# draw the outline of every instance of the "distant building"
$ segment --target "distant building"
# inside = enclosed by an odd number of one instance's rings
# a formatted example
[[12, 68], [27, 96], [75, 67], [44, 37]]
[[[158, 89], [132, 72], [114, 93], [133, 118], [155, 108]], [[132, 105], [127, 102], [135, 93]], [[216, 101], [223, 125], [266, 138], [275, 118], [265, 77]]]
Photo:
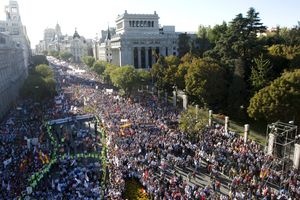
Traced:
[[82, 57], [86, 56], [87, 54], [87, 45], [88, 47], [86, 40], [78, 34], [77, 30], [76, 29], [73, 35], [73, 40], [72, 38], [70, 49], [71, 49], [72, 59], [73, 62], [82, 62]]
[[30, 62], [31, 56], [30, 42], [27, 36], [26, 29], [22, 24], [17, 1], [13, 1], [9, 1], [9, 5], [5, 7], [6, 15], [6, 21], [0, 21], [0, 95], [0, 118], [7, 112], [9, 108], [13, 101], [17, 98], [19, 90], [27, 76], [28, 72], [28, 66]]
[[130, 14], [125, 11], [125, 13], [117, 17], [116, 22], [115, 34], [112, 34], [111, 29], [107, 29], [105, 38], [103, 41], [103, 35], [104, 31], [102, 31], [102, 39], [94, 43], [93, 47], [94, 57], [97, 59], [107, 61], [119, 66], [132, 65], [138, 68], [150, 68], [157, 60], [159, 55], [167, 56], [172, 55], [178, 55], [178, 45], [177, 43], [178, 35], [175, 31], [175, 26], [167, 26], [159, 27], [159, 18], [156, 12], [153, 14]]
[[38, 45], [37, 44], [34, 51], [38, 54], [43, 54], [46, 50], [49, 54], [49, 52], [54, 51], [65, 52], [69, 52], [73, 55], [72, 57], [72, 61], [75, 62], [81, 62], [82, 57], [88, 55], [93, 55], [92, 48], [92, 42], [91, 40], [87, 40], [83, 37], [78, 34], [77, 30], [75, 30], [75, 33], [71, 36], [67, 35], [63, 35], [61, 31], [60, 25], [57, 23], [54, 30], [54, 28], [48, 28], [44, 30], [44, 39], [40, 41]]

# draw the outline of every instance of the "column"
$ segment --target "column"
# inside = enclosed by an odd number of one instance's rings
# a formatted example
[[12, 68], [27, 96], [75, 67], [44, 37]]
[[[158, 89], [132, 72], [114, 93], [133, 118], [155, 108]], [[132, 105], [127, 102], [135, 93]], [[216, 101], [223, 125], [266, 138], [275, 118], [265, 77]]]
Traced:
[[188, 105], [188, 98], [186, 94], [184, 94], [182, 95], [183, 101], [183, 106], [184, 110], [186, 110]]
[[300, 144], [295, 144], [294, 154], [293, 165], [295, 169], [299, 169], [300, 159]]
[[149, 63], [149, 51], [148, 53], [149, 49], [148, 47], [145, 47], [145, 65], [147, 66], [145, 66], [147, 69], [150, 68]]
[[212, 112], [213, 114], [212, 110], [209, 110], [209, 122], [208, 120], [209, 126], [212, 126]]
[[141, 68], [141, 47], [138, 47], [138, 68]]
[[176, 91], [174, 89], [173, 94], [173, 106], [176, 107], [177, 97]]
[[131, 60], [132, 66], [136, 67], [135, 66], [134, 59], [135, 53], [134, 49], [136, 48], [132, 47], [131, 49], [132, 55], [131, 56]]
[[119, 66], [122, 66], [122, 55], [121, 46], [119, 49]]
[[244, 127], [244, 144], [246, 144], [248, 138], [250, 125], [249, 124], [245, 124]]
[[165, 47], [161, 47], [160, 49], [160, 53], [161, 55], [166, 56], [165, 52], [166, 53]]
[[228, 129], [229, 117], [227, 115], [225, 118], [225, 133], [228, 133]]
[[268, 140], [267, 153], [268, 155], [272, 155], [273, 153], [274, 144], [276, 140], [276, 136], [274, 134], [270, 133], [269, 136]]

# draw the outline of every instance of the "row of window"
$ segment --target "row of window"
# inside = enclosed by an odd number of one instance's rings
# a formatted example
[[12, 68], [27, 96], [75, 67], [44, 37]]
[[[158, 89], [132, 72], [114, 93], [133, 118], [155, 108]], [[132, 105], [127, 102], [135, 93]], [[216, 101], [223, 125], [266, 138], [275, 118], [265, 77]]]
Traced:
[[139, 20], [141, 21], [129, 21], [129, 26], [132, 27], [154, 27], [154, 21], [145, 21]]

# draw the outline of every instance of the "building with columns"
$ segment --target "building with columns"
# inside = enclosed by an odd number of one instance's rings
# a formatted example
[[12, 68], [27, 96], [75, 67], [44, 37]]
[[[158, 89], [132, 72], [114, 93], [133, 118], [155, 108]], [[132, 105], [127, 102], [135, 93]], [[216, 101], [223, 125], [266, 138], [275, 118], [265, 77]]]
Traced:
[[9, 1], [9, 5], [5, 7], [6, 15], [6, 21], [0, 21], [0, 95], [0, 118], [8, 111], [11, 104], [18, 97], [19, 90], [27, 76], [28, 72], [28, 66], [30, 62], [31, 54], [30, 42], [27, 36], [26, 29], [22, 24], [17, 1], [13, 1]]
[[172, 55], [178, 55], [178, 33], [175, 32], [175, 26], [167, 26], [159, 27], [159, 17], [157, 13], [149, 14], [130, 14], [125, 11], [125, 13], [117, 17], [116, 22], [116, 32], [113, 36], [108, 29], [105, 41], [99, 44], [98, 45], [98, 54], [94, 55], [96, 59], [108, 61], [118, 66], [131, 65], [137, 68], [150, 68], [157, 60], [159, 55], [167, 56]]

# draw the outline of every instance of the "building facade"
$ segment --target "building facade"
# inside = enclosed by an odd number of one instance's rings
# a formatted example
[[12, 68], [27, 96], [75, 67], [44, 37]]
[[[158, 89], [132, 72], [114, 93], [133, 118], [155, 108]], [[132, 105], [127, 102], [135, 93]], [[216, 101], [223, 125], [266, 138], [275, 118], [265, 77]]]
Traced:
[[[116, 33], [112, 36], [108, 28], [106, 39], [102, 42], [98, 42], [98, 44], [93, 46], [98, 49], [98, 54], [94, 55], [96, 59], [108, 61], [118, 66], [131, 65], [135, 66], [137, 68], [150, 68], [157, 60], [160, 55], [165, 56], [174, 55], [178, 55], [178, 33], [175, 32], [175, 26], [167, 26], [159, 27], [159, 17], [157, 13], [151, 14], [130, 14], [125, 11], [125, 13], [117, 17], [116, 22]], [[95, 49], [94, 52], [97, 52]]]
[[29, 41], [26, 30], [26, 27], [22, 25], [19, 9], [17, 1], [13, 1], [9, 1], [9, 5], [5, 7], [6, 15], [6, 21], [0, 21], [0, 118], [7, 112], [11, 104], [18, 96], [19, 90], [22, 85], [28, 74], [28, 67], [30, 63], [31, 55], [30, 41]]
[[35, 50], [36, 54], [42, 54], [45, 52], [57, 51], [60, 52], [70, 52], [72, 55], [72, 61], [75, 62], [81, 62], [83, 56], [89, 55], [93, 55], [92, 48], [92, 41], [86, 39], [78, 34], [77, 30], [75, 30], [75, 32], [72, 37], [66, 34], [64, 36], [61, 31], [61, 29], [58, 23], [57, 22], [55, 29], [53, 28], [48, 28], [44, 30], [44, 39], [40, 41], [38, 45], [36, 45]]
[[70, 48], [72, 56], [72, 61], [77, 63], [82, 62], [82, 57], [89, 55], [87, 53], [88, 49], [87, 48], [88, 46], [86, 40], [78, 34], [77, 30], [76, 29], [73, 35], [73, 39], [72, 39]]

